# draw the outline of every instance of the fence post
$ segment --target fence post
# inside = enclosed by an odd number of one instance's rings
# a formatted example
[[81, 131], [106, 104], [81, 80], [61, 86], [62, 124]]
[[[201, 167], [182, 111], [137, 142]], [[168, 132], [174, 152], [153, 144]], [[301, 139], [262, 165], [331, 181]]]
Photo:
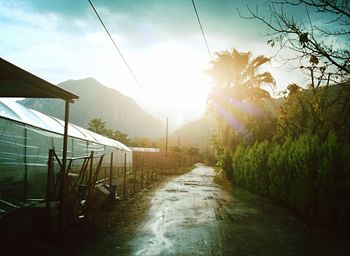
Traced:
[[89, 191], [91, 184], [92, 180], [93, 164], [94, 151], [91, 151], [90, 158], [90, 166], [89, 175], [88, 180], [89, 178], [88, 183], [88, 188], [87, 188]]
[[126, 196], [126, 172], [127, 168], [126, 163], [126, 156], [127, 156], [125, 152], [124, 154], [124, 172], [123, 187], [123, 197], [125, 200]]
[[24, 128], [24, 161], [24, 188], [23, 199], [23, 203], [26, 203], [27, 197], [27, 185], [28, 173], [27, 156], [27, 148], [28, 144], [27, 133], [27, 129], [25, 125]]
[[149, 168], [145, 168], [147, 169], [146, 174], [146, 183], [148, 187], [149, 184]]
[[134, 179], [133, 189], [134, 191], [133, 190], [135, 196], [136, 192], [136, 169], [133, 165]]
[[143, 189], [143, 185], [144, 175], [144, 164], [145, 160], [144, 162], [145, 158], [143, 153], [143, 160], [141, 170], [141, 191]]
[[53, 173], [53, 161], [54, 153], [53, 149], [51, 149], [49, 150], [48, 165], [47, 179], [46, 190], [46, 196], [45, 205], [47, 209], [50, 209], [51, 207], [51, 185]]
[[49, 153], [48, 160], [47, 164], [48, 164], [47, 180], [46, 189], [46, 193], [45, 206], [47, 215], [46, 218], [45, 222], [46, 226], [46, 233], [49, 237], [51, 234], [51, 203], [52, 199], [51, 197], [52, 193], [52, 189], [51, 187], [53, 174], [54, 168], [53, 160], [54, 158], [54, 149], [49, 149]]
[[[111, 198], [112, 198], [113, 195], [113, 199], [115, 197], [115, 193], [112, 188], [113, 171], [113, 152], [111, 152], [110, 168], [109, 173], [109, 190]], [[114, 193], [114, 195], [111, 194]]]

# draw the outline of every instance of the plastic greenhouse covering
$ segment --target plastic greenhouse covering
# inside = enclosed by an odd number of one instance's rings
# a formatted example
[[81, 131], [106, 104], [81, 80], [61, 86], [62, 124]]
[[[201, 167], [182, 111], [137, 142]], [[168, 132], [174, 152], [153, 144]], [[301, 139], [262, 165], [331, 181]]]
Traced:
[[[48, 165], [47, 165], [49, 149], [54, 149], [58, 157], [62, 157], [64, 122], [56, 118], [48, 116], [37, 111], [29, 109], [15, 102], [11, 102], [0, 100], [0, 210], [5, 209], [4, 205], [16, 207], [23, 205], [30, 200], [45, 199], [47, 174]], [[68, 148], [67, 157], [74, 157], [89, 156], [93, 150], [95, 156], [105, 155], [103, 162], [103, 168], [109, 167], [111, 159], [111, 152], [113, 152], [113, 166], [123, 166], [125, 154], [128, 168], [132, 165], [132, 152], [128, 147], [117, 141], [105, 137], [88, 130], [69, 123], [68, 130]]]

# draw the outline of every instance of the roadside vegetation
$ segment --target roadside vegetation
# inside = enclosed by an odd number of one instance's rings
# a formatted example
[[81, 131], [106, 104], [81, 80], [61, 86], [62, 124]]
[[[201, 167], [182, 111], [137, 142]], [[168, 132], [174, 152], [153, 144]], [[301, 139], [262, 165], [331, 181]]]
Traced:
[[[182, 173], [190, 167], [199, 162], [205, 162], [206, 151], [201, 151], [200, 148], [184, 142], [184, 145], [172, 146], [178, 143], [170, 136], [169, 142], [169, 146], [167, 151], [167, 155], [165, 155], [165, 138], [154, 139], [146, 138], [130, 138], [126, 133], [108, 128], [106, 122], [101, 118], [94, 118], [89, 121], [88, 128], [89, 130], [118, 141], [129, 147], [156, 148], [160, 150], [159, 156], [157, 158], [159, 168], [171, 173]], [[139, 157], [134, 159], [134, 165], [139, 166], [144, 165], [144, 159]], [[156, 160], [151, 163], [154, 164]]]
[[[256, 11], [249, 10], [249, 18], [256, 19], [266, 24], [270, 29], [268, 44], [273, 47], [277, 46], [291, 50], [297, 55], [301, 71], [308, 77], [308, 82], [301, 85], [293, 83], [287, 85], [282, 98], [271, 98], [269, 88], [276, 86], [272, 73], [260, 71], [271, 60], [262, 54], [254, 58], [252, 52], [241, 52], [236, 49], [217, 53], [208, 72], [212, 77], [215, 84], [208, 99], [208, 114], [216, 118], [217, 128], [212, 138], [212, 144], [218, 159], [218, 166], [222, 168], [226, 177], [235, 184], [272, 199], [292, 209], [309, 221], [328, 226], [342, 233], [350, 229], [350, 138], [349, 134], [350, 124], [350, 57], [348, 41], [344, 40], [349, 34], [349, 20], [350, 14], [349, 1], [324, 1], [319, 5], [312, 1], [293, 1], [285, 0], [270, 6], [273, 15], [271, 20], [267, 20]], [[285, 13], [282, 8], [304, 4], [309, 12], [326, 13], [334, 29], [330, 30], [314, 25], [310, 14], [308, 24], [300, 23]], [[336, 46], [326, 43], [332, 41], [338, 42]]]

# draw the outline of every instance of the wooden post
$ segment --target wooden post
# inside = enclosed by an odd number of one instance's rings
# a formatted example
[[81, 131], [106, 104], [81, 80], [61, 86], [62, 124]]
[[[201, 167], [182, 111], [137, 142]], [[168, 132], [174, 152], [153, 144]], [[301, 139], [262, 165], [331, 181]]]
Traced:
[[123, 197], [125, 200], [126, 196], [126, 171], [127, 173], [126, 158], [127, 156], [125, 152], [124, 157], [124, 172], [123, 187]]
[[134, 177], [133, 191], [134, 190], [133, 192], [135, 196], [136, 193], [136, 169], [137, 168], [133, 167]]
[[144, 159], [145, 161], [144, 153], [142, 154], [143, 156], [142, 166], [141, 169], [141, 191], [143, 189], [143, 185], [144, 175], [144, 166], [145, 162]]
[[149, 184], [149, 169], [147, 166], [146, 170], [147, 168], [146, 177], [146, 183], [148, 187]]
[[[110, 168], [109, 173], [109, 191], [111, 195], [112, 192], [112, 187], [113, 171], [113, 152], [111, 152]], [[113, 196], [115, 196], [114, 194]]]
[[91, 184], [90, 184], [92, 180], [93, 164], [94, 152], [92, 151], [90, 155], [90, 164], [89, 173], [87, 185], [88, 185], [88, 191], [89, 189]]
[[65, 102], [64, 131], [63, 142], [62, 163], [62, 164], [60, 172], [60, 191], [59, 195], [60, 195], [59, 216], [59, 229], [62, 233], [64, 226], [64, 184], [66, 172], [67, 155], [68, 137], [68, 132], [69, 112], [69, 102], [67, 99]]
[[27, 184], [28, 174], [27, 157], [27, 148], [28, 144], [27, 133], [27, 129], [25, 125], [24, 128], [24, 161], [24, 190], [23, 199], [23, 203], [26, 203], [27, 197]]
[[[104, 179], [108, 178], [107, 177], [107, 167], [104, 167]], [[107, 148], [105, 144], [104, 149], [104, 154], [106, 155], [107, 150], [105, 149]]]
[[46, 235], [49, 236], [51, 235], [51, 205], [52, 197], [51, 199], [52, 193], [52, 189], [51, 184], [52, 186], [52, 180], [54, 172], [54, 161], [53, 163], [54, 157], [54, 149], [49, 149], [48, 160], [47, 164], [48, 164], [47, 178], [46, 191], [45, 205], [47, 217], [43, 220], [45, 222], [46, 230]]
[[53, 174], [53, 166], [54, 150], [52, 149], [49, 150], [48, 163], [47, 181], [46, 188], [46, 196], [45, 205], [47, 209], [51, 209], [51, 185]]

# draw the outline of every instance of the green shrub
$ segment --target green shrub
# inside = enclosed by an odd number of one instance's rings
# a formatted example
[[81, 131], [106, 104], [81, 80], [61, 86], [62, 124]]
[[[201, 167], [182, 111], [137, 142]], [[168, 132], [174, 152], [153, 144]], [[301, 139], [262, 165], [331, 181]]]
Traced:
[[225, 151], [219, 158], [218, 166], [223, 170], [227, 179], [232, 180], [233, 176], [232, 165], [232, 157], [230, 152], [226, 150]]
[[[304, 134], [295, 139], [288, 138], [282, 143], [264, 141], [250, 146], [239, 145], [236, 149], [232, 157], [232, 176], [234, 181], [238, 184], [262, 195], [266, 195], [295, 209], [302, 215], [311, 220], [320, 221], [328, 225], [342, 229], [349, 226], [350, 206], [350, 145], [339, 141], [337, 137], [334, 133], [330, 133], [325, 140], [321, 140], [318, 136], [311, 134]], [[226, 166], [229, 162], [225, 157]], [[228, 172], [231, 171], [226, 167]]]

